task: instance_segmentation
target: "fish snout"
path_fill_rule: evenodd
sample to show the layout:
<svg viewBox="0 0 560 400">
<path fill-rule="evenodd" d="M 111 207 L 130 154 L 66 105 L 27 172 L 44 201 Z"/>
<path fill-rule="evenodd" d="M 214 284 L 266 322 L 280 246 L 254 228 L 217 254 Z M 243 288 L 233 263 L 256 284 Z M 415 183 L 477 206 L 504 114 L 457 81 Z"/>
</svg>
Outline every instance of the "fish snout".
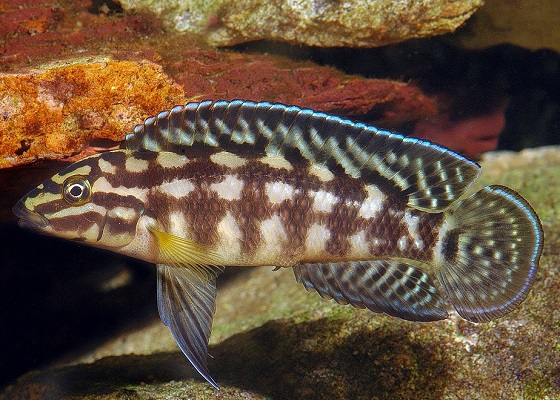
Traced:
<svg viewBox="0 0 560 400">
<path fill-rule="evenodd" d="M 14 206 L 12 210 L 15 215 L 20 218 L 19 226 L 23 228 L 38 229 L 47 227 L 49 224 L 49 220 L 44 216 L 39 213 L 29 210 L 25 205 L 23 199 L 20 199 Z"/>
</svg>

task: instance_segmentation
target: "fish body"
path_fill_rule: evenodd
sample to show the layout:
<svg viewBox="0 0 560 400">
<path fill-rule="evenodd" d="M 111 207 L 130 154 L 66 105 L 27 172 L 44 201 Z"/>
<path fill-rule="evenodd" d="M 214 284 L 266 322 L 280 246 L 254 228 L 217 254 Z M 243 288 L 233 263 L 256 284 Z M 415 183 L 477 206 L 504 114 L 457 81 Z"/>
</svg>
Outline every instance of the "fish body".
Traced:
<svg viewBox="0 0 560 400">
<path fill-rule="evenodd" d="M 507 314 L 524 299 L 534 280 L 542 248 L 542 229 L 536 213 L 520 195 L 503 186 L 489 186 L 462 201 L 458 200 L 480 173 L 479 165 L 443 147 L 310 110 L 269 103 L 208 101 L 175 107 L 149 119 L 126 138 L 125 149 L 106 152 L 80 160 L 38 186 L 16 204 L 13 211 L 22 218 L 21 225 L 48 234 L 80 241 L 153 263 L 158 267 L 158 304 L 160 315 L 195 368 L 216 388 L 206 363 L 208 341 L 215 305 L 216 277 L 226 266 L 261 266 L 292 267 L 298 282 L 326 298 L 410 320 L 429 321 L 447 318 L 449 302 L 464 319 L 481 323 Z"/>
</svg>

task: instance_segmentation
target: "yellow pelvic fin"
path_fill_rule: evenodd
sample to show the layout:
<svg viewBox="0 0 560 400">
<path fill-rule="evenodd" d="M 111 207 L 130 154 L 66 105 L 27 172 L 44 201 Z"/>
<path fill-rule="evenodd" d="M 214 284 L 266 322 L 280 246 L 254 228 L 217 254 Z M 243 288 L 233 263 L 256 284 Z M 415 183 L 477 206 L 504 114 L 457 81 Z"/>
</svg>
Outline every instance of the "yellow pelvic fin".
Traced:
<svg viewBox="0 0 560 400">
<path fill-rule="evenodd" d="M 192 271 L 196 277 L 202 278 L 206 281 L 217 276 L 217 274 L 223 270 L 222 263 L 219 256 L 206 246 L 174 235 L 151 228 L 150 231 L 155 237 L 158 243 L 158 247 L 160 254 L 160 259 L 158 263 L 165 264 L 177 267 L 185 267 Z"/>
</svg>

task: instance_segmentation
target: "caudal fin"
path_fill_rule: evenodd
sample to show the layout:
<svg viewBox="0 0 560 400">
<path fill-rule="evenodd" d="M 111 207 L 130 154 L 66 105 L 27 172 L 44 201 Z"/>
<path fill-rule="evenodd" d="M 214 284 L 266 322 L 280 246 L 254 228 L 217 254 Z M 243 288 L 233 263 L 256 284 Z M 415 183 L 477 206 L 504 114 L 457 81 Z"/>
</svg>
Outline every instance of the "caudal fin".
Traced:
<svg viewBox="0 0 560 400">
<path fill-rule="evenodd" d="M 486 322 L 507 314 L 523 301 L 534 281 L 543 244 L 543 231 L 538 217 L 529 204 L 517 193 L 506 187 L 496 185 L 486 187 L 448 210 L 440 242 L 440 253 L 436 260 L 438 279 L 445 291 L 447 297 L 462 317 L 473 322 Z"/>
</svg>

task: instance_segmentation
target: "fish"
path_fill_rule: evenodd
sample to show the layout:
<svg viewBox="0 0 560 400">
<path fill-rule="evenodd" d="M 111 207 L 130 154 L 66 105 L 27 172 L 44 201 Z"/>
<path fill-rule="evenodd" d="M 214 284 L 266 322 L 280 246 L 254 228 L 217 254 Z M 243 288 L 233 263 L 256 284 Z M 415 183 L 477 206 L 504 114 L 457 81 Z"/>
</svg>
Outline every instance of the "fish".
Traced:
<svg viewBox="0 0 560 400">
<path fill-rule="evenodd" d="M 471 322 L 487 322 L 508 314 L 524 300 L 535 280 L 543 245 L 543 231 L 539 218 L 527 201 L 512 189 L 499 185 L 486 186 L 468 197 L 463 196 L 482 170 L 477 163 L 440 145 L 313 110 L 268 102 L 209 100 L 172 107 L 136 126 L 119 149 L 99 153 L 75 162 L 31 190 L 13 208 L 23 228 L 109 250 L 157 265 L 157 305 L 163 323 L 168 327 L 181 350 L 203 378 L 218 390 L 208 368 L 208 344 L 216 306 L 217 276 L 228 266 L 265 266 L 292 268 L 297 282 L 326 299 L 412 321 L 435 321 L 448 318 L 452 310 Z"/>
</svg>

